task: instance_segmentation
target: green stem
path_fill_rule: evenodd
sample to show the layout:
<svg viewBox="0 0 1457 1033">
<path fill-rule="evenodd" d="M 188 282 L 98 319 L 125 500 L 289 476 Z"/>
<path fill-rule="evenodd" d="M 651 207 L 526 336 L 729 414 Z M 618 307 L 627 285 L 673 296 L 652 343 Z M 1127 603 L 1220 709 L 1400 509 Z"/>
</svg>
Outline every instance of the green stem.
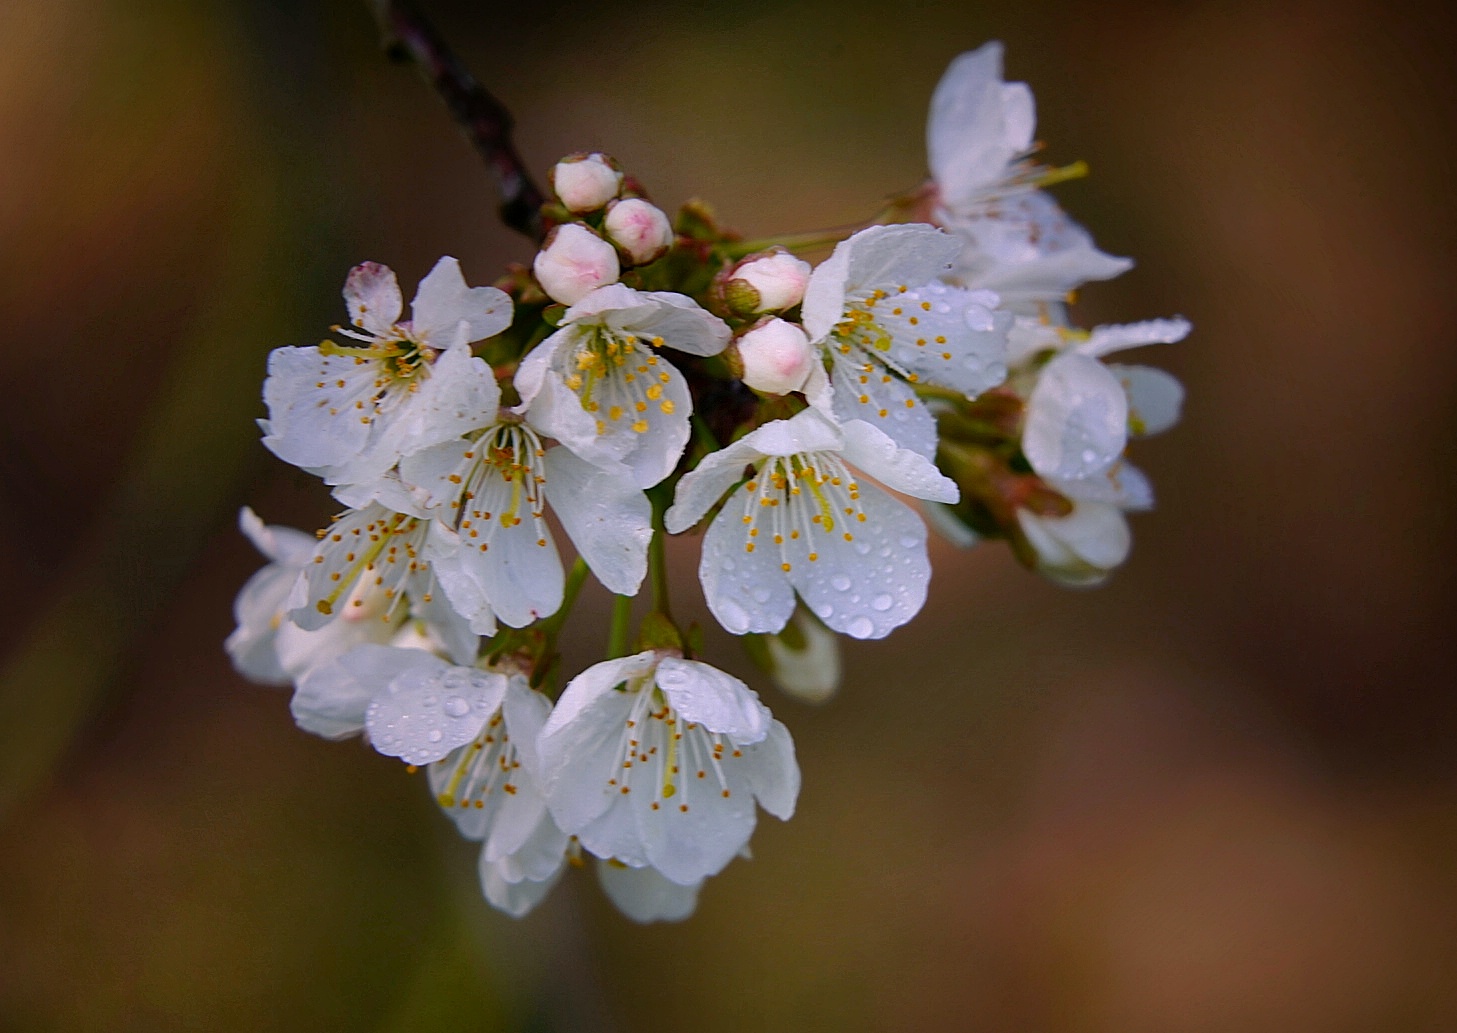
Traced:
<svg viewBox="0 0 1457 1033">
<path fill-rule="evenodd" d="M 562 604 L 556 613 L 540 622 L 538 626 L 540 630 L 552 639 L 556 637 L 565 623 L 589 572 L 588 564 L 579 556 L 568 574 L 565 586 Z"/>
<path fill-rule="evenodd" d="M 615 595 L 608 641 L 606 651 L 608 659 L 616 659 L 627 655 L 630 624 L 631 624 L 633 596 Z"/>
</svg>

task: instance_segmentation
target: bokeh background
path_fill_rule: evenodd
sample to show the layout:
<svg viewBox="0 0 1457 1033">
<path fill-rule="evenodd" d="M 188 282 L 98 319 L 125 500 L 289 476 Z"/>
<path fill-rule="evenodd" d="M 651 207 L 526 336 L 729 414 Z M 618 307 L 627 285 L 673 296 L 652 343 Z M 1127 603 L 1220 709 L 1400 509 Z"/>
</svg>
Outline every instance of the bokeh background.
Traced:
<svg viewBox="0 0 1457 1033">
<path fill-rule="evenodd" d="M 1153 356 L 1190 389 L 1183 426 L 1136 449 L 1161 494 L 1157 512 L 1135 518 L 1135 555 L 1104 589 L 1067 593 L 1026 574 L 999 548 L 937 549 L 931 599 L 919 620 L 882 643 L 847 645 L 843 694 L 820 709 L 775 694 L 709 620 L 710 655 L 756 683 L 797 740 L 805 787 L 793 823 L 763 822 L 753 853 L 708 884 L 691 922 L 642 929 L 615 915 L 590 878 L 569 878 L 538 913 L 514 923 L 479 900 L 472 853 L 395 761 L 298 732 L 283 693 L 243 683 L 221 653 L 234 592 L 261 562 L 233 527 L 244 501 L 273 521 L 313 528 L 331 511 L 321 487 L 266 455 L 253 425 L 267 350 L 317 340 L 342 314 L 338 286 L 355 261 L 386 261 L 411 285 L 441 253 L 459 256 L 472 282 L 488 282 L 530 246 L 496 224 L 489 180 L 429 89 L 381 56 L 364 5 L 346 0 L 6 0 L 0 11 L 0 306 L 6 314 L 0 462 L 0 1029 L 20 1030 L 1026 1031 L 1036 1033 L 1439 1031 L 1457 1029 L 1457 718 L 1454 669 L 1454 96 L 1449 27 L 1433 8 L 1334 3 L 826 2 L 715 5 L 426 2 L 467 62 L 517 114 L 519 145 L 538 173 L 569 150 L 610 150 L 668 207 L 700 195 L 751 236 L 851 222 L 924 176 L 923 112 L 949 58 L 992 37 L 1007 41 L 1009 77 L 1033 84 L 1049 161 L 1088 160 L 1094 175 L 1057 192 L 1109 252 L 1136 257 L 1134 272 L 1083 293 L 1087 323 L 1185 313 L 1197 333 Z M 570 663 L 591 663 L 599 629 L 586 620 Z M 692 543 L 674 553 L 691 597 Z"/>
</svg>

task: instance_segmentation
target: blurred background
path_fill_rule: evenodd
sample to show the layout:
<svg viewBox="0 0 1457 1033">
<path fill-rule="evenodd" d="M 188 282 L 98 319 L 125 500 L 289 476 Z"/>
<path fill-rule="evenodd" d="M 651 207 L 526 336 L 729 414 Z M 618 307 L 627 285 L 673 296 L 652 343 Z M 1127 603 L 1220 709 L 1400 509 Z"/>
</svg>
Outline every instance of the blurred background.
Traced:
<svg viewBox="0 0 1457 1033">
<path fill-rule="evenodd" d="M 709 656 L 752 681 L 796 737 L 805 785 L 794 821 L 763 820 L 747 861 L 709 882 L 690 922 L 642 929 L 619 917 L 582 872 L 521 923 L 495 914 L 479 899 L 472 850 L 437 812 L 423 783 L 358 743 L 328 744 L 294 728 L 284 693 L 243 683 L 222 654 L 234 594 L 261 561 L 234 527 L 245 501 L 270 521 L 315 528 L 332 509 L 321 486 L 267 455 L 253 426 L 267 351 L 317 341 L 344 313 L 338 287 L 358 260 L 388 262 L 410 287 L 444 253 L 481 284 L 532 250 L 495 221 L 490 180 L 429 89 L 382 57 L 364 5 L 350 0 L 5 0 L 0 12 L 0 296 L 6 316 L 0 476 L 0 1022 L 5 1030 L 915 1030 L 1099 1033 L 1442 1031 L 1457 1028 L 1457 639 L 1454 612 L 1454 90 L 1447 23 L 1417 7 L 1336 3 L 741 2 L 731 5 L 425 2 L 441 29 L 518 118 L 518 144 L 537 173 L 573 149 L 609 150 L 668 208 L 700 195 L 749 236 L 853 222 L 924 176 L 924 114 L 945 63 L 991 37 L 1007 41 L 1008 78 L 1032 83 L 1051 164 L 1087 159 L 1094 175 L 1056 191 L 1108 252 L 1136 257 L 1134 272 L 1083 292 L 1086 324 L 1184 313 L 1197 327 L 1189 341 L 1138 357 L 1176 372 L 1190 391 L 1183 425 L 1135 450 L 1161 495 L 1157 512 L 1134 518 L 1134 556 L 1104 589 L 1068 593 L 1020 570 L 1003 548 L 936 549 L 931 599 L 919 620 L 881 643 L 850 643 L 840 698 L 814 709 L 773 692 L 709 618 Z M 691 541 L 676 548 L 680 600 L 695 600 Z M 599 626 L 583 619 L 570 666 L 593 662 Z"/>
</svg>

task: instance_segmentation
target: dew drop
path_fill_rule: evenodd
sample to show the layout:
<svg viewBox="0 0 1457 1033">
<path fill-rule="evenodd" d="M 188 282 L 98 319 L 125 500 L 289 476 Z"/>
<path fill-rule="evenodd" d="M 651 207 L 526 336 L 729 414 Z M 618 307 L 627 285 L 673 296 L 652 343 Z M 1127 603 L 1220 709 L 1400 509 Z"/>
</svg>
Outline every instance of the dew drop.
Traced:
<svg viewBox="0 0 1457 1033">
<path fill-rule="evenodd" d="M 467 678 L 465 674 L 457 670 L 452 670 L 443 677 L 441 684 L 444 689 L 451 691 L 456 691 L 465 687 L 467 683 Z"/>
<path fill-rule="evenodd" d="M 816 611 L 818 616 L 823 620 L 827 620 L 834 615 L 834 607 L 827 603 L 821 605 Z"/>
<path fill-rule="evenodd" d="M 471 709 L 470 703 L 462 696 L 452 695 L 445 700 L 443 710 L 448 716 L 457 718 L 465 716 Z"/>
<path fill-rule="evenodd" d="M 871 546 L 869 542 L 861 540 L 854 543 L 855 550 L 858 554 L 863 556 L 868 555 L 871 551 Z"/>
<path fill-rule="evenodd" d="M 760 586 L 752 589 L 752 594 L 755 600 L 760 603 L 767 603 L 770 599 L 773 593 L 766 587 Z"/>
<path fill-rule="evenodd" d="M 732 572 L 735 568 L 735 562 L 730 558 L 725 557 L 722 561 L 721 568 L 724 572 Z"/>
<path fill-rule="evenodd" d="M 851 580 L 846 576 L 842 574 L 837 574 L 831 580 L 831 584 L 836 590 L 843 591 L 847 591 L 851 585 Z"/>
<path fill-rule="evenodd" d="M 438 728 L 430 731 L 427 737 L 431 743 L 437 743 L 441 741 L 443 737 L 443 734 Z"/>
<path fill-rule="evenodd" d="M 1097 458 L 1097 454 L 1091 449 L 1085 449 L 1082 453 L 1081 457 L 1084 463 L 1091 464 L 1095 462 Z"/>
<path fill-rule="evenodd" d="M 899 543 L 902 548 L 909 549 L 916 547 L 919 543 L 919 539 L 909 535 L 901 536 Z"/>
<path fill-rule="evenodd" d="M 875 630 L 874 625 L 868 617 L 860 616 L 852 620 L 846 629 L 847 633 L 853 637 L 863 639 L 870 637 Z"/>
<path fill-rule="evenodd" d="M 422 704 L 427 707 L 433 707 L 437 706 L 439 701 L 437 696 L 432 694 L 425 697 Z"/>
<path fill-rule="evenodd" d="M 871 604 L 874 609 L 881 612 L 889 610 L 893 604 L 893 598 L 888 594 L 880 594 L 873 599 Z"/>
</svg>

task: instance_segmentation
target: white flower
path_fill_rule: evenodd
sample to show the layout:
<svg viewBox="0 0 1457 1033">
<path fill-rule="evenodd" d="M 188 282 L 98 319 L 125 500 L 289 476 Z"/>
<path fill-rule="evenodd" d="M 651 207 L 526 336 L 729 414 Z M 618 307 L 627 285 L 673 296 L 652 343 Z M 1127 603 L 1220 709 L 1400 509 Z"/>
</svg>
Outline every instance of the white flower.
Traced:
<svg viewBox="0 0 1457 1033">
<path fill-rule="evenodd" d="M 806 289 L 802 311 L 805 330 L 830 362 L 835 416 L 844 421 L 861 419 L 879 426 L 899 445 L 932 459 L 936 446 L 935 420 L 917 396 L 913 385 L 924 382 L 974 397 L 1006 378 L 1005 349 L 1011 315 L 992 311 L 999 302 L 993 293 L 962 290 L 937 282 L 961 247 L 959 241 L 928 225 L 871 226 L 839 244 L 829 259 L 814 270 Z"/>
<path fill-rule="evenodd" d="M 1068 292 L 1087 281 L 1109 279 L 1131 267 L 1131 261 L 1098 252 L 1087 232 L 1067 217 L 1050 197 L 1036 188 L 1049 177 L 1044 169 L 1025 159 L 1034 147 L 1035 105 L 1026 84 L 1002 82 L 1002 45 L 993 41 L 954 60 L 934 91 L 927 131 L 929 165 L 936 188 L 935 219 L 968 244 L 956 263 L 956 281 L 968 287 L 990 289 L 1000 293 L 1004 305 L 1020 310 L 1034 309 L 1040 303 L 1062 303 Z"/>
<path fill-rule="evenodd" d="M 750 387 L 763 393 L 781 395 L 800 390 L 805 384 L 819 353 L 810 345 L 808 337 L 799 325 L 777 318 L 766 318 L 737 338 L 735 346 L 743 367 L 742 381 Z"/>
<path fill-rule="evenodd" d="M 1155 343 L 1176 343 L 1192 329 L 1187 320 L 1177 318 L 1095 328 L 1090 334 L 1062 332 L 1067 344 L 1041 368 L 1028 397 L 1022 449 L 1033 469 L 1047 480 L 1066 480 L 1093 477 L 1109 469 L 1122 456 L 1129 434 L 1146 435 L 1160 432 L 1177 422 L 1184 391 L 1176 379 L 1163 371 L 1143 366 L 1106 366 L 1100 359 L 1114 351 Z"/>
<path fill-rule="evenodd" d="M 499 709 L 483 724 L 472 739 L 429 765 L 429 781 L 438 803 L 466 838 L 483 842 L 478 865 L 484 894 L 493 905 L 518 917 L 544 897 L 561 872 L 568 841 L 548 812 L 542 792 L 536 742 L 552 706 L 545 696 L 530 689 L 523 675 L 510 674 Z"/>
<path fill-rule="evenodd" d="M 291 528 L 275 525 L 266 526 L 250 508 L 244 507 L 239 514 L 240 530 L 270 562 L 252 576 L 238 594 L 234 606 L 237 627 L 224 643 L 237 671 L 252 680 L 267 684 L 287 684 L 293 678 L 278 659 L 277 634 L 285 619 L 286 603 L 294 583 L 311 558 L 317 543 L 312 535 Z"/>
<path fill-rule="evenodd" d="M 311 348 L 283 347 L 272 352 L 263 394 L 270 416 L 259 424 L 265 432 L 264 444 L 281 458 L 335 484 L 358 484 L 381 477 L 403 456 L 458 435 L 478 423 L 485 389 L 495 378 L 483 360 L 472 357 L 468 343 L 495 335 L 510 325 L 510 297 L 493 287 L 467 288 L 455 258 L 444 257 L 422 281 L 412 305 L 412 320 L 401 322 L 402 299 L 394 273 L 386 267 L 367 262 L 351 270 L 343 291 L 355 330 L 335 328 L 361 344 L 344 346 L 329 342 Z"/>
<path fill-rule="evenodd" d="M 666 529 L 675 534 L 695 524 L 728 490 L 734 489 L 703 539 L 699 573 L 709 608 L 731 634 L 778 632 L 794 612 L 796 592 L 827 627 L 857 638 L 880 638 L 912 618 L 924 603 L 930 575 L 924 524 L 911 508 L 848 470 L 852 464 L 896 491 L 933 501 L 954 502 L 960 497 L 957 487 L 920 454 L 900 447 L 880 429 L 857 419 L 838 427 L 816 409 L 806 409 L 791 419 L 771 422 L 705 458 L 678 483 L 675 502 L 665 516 Z M 754 468 L 746 481 L 745 466 Z"/>
<path fill-rule="evenodd" d="M 515 628 L 556 612 L 563 599 L 564 571 L 544 512 L 549 503 L 575 546 L 600 581 L 616 594 L 634 595 L 646 573 L 646 550 L 652 534 L 650 502 L 628 477 L 593 466 L 560 447 L 546 447 L 535 421 L 504 414 L 466 439 L 435 446 L 402 462 L 401 478 L 415 488 L 421 511 L 435 517 L 426 555 L 449 601 L 479 635 L 493 634 L 497 619 Z"/>
<path fill-rule="evenodd" d="M 689 887 L 721 870 L 746 844 L 757 821 L 754 800 L 783 821 L 792 816 L 799 788 L 799 774 L 789 733 L 742 682 L 707 665 L 655 650 L 594 665 L 569 682 L 541 733 L 539 748 L 548 805 L 559 827 L 597 856 L 636 868 L 651 866 L 670 882 Z"/>
<path fill-rule="evenodd" d="M 640 198 L 630 198 L 614 202 L 609 206 L 603 224 L 609 238 L 629 259 L 632 265 L 649 264 L 666 252 L 673 242 L 674 234 L 668 218 L 659 208 Z"/>
<path fill-rule="evenodd" d="M 545 292 L 555 301 L 568 305 L 574 305 L 595 289 L 616 282 L 620 273 L 620 265 L 616 249 L 590 229 L 577 223 L 567 223 L 554 228 L 533 260 L 533 272 Z"/>
<path fill-rule="evenodd" d="M 619 193 L 623 174 L 614 167 L 605 154 L 595 153 L 570 156 L 557 163 L 549 173 L 549 184 L 568 210 L 580 214 L 600 209 Z"/>
<path fill-rule="evenodd" d="M 629 469 L 639 488 L 651 487 L 671 474 L 687 442 L 692 402 L 683 374 L 654 351 L 665 346 L 695 356 L 717 355 L 731 337 L 728 326 L 683 295 L 664 292 L 640 292 L 615 283 L 595 291 L 567 310 L 561 328 L 527 355 L 518 370 L 515 382 L 533 425 L 564 444 L 583 459 L 613 472 Z"/>
<path fill-rule="evenodd" d="M 336 638 L 324 641 L 379 641 L 404 627 L 408 616 L 424 622 L 447 653 L 461 662 L 474 661 L 479 642 L 466 623 L 441 595 L 424 547 L 432 532 L 431 521 L 373 503 L 361 509 L 349 510 L 323 531 L 285 603 L 291 623 L 306 632 L 333 627 Z M 370 624 L 381 626 L 385 631 L 366 631 Z"/>
<path fill-rule="evenodd" d="M 1073 500 L 1073 511 L 1064 517 L 1040 516 L 1022 508 L 1017 510 L 1018 525 L 1023 536 L 1036 555 L 1036 570 L 1052 580 L 1069 587 L 1091 586 L 1102 582 L 1112 570 L 1124 562 L 1131 548 L 1131 536 L 1126 519 L 1118 506 L 1107 502 Z"/>
</svg>

